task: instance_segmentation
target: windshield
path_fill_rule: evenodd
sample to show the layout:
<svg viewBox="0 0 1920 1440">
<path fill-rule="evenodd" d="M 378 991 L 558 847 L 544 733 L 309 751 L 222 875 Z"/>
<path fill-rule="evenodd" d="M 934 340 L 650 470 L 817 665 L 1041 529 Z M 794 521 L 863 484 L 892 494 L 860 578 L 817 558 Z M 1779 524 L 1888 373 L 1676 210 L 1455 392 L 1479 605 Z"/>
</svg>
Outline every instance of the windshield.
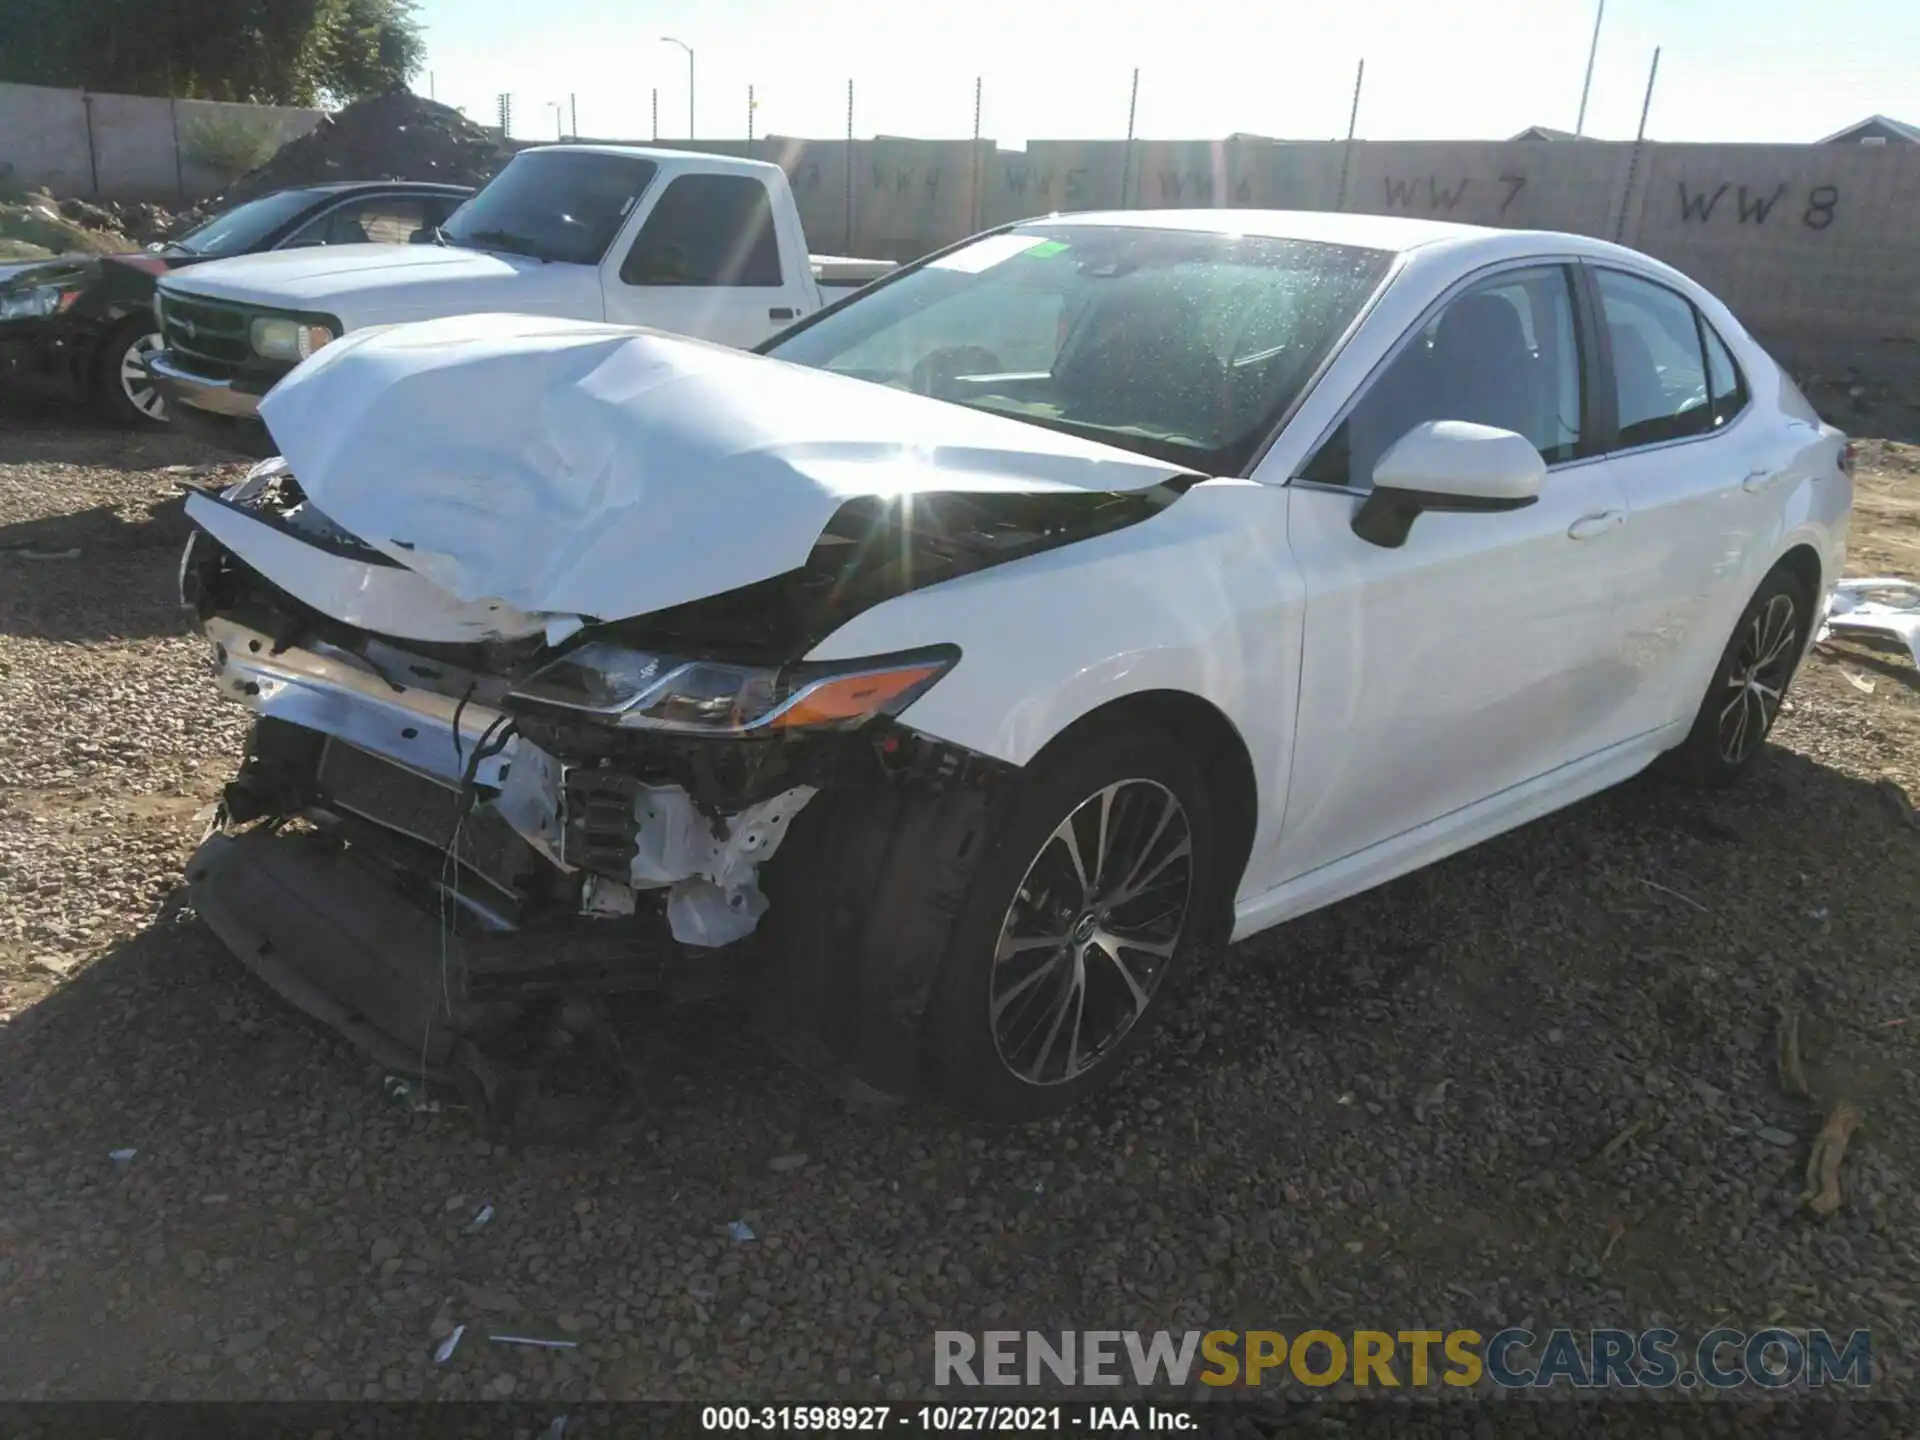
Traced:
<svg viewBox="0 0 1920 1440">
<path fill-rule="evenodd" d="M 1212 475 L 1240 472 L 1389 269 L 1390 252 L 1313 242 L 1146 228 L 1040 223 L 982 239 L 875 290 L 766 349 L 784 360 L 910 390 L 1096 439 Z"/>
<path fill-rule="evenodd" d="M 634 204 L 656 173 L 656 164 L 642 157 L 593 152 L 534 150 L 521 153 L 442 225 L 441 234 L 451 243 L 577 264 L 598 264 Z"/>
<path fill-rule="evenodd" d="M 286 190 L 274 193 L 223 212 L 205 224 L 170 242 L 163 248 L 174 253 L 183 253 L 206 258 L 225 258 L 253 252 L 263 247 L 274 233 L 306 212 L 321 198 L 311 191 Z"/>
</svg>

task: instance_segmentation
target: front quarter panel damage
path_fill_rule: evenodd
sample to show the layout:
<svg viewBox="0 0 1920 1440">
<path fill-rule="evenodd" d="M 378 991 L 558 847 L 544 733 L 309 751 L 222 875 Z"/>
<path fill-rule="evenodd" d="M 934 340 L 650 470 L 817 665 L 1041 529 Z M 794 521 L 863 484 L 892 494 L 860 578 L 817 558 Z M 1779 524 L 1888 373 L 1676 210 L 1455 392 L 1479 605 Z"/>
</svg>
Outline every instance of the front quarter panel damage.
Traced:
<svg viewBox="0 0 1920 1440">
<path fill-rule="evenodd" d="M 1167 692 L 1197 697 L 1219 710 L 1241 736 L 1260 790 L 1252 855 L 1239 892 L 1251 895 L 1271 883 L 1261 865 L 1277 836 L 1284 801 L 1305 610 L 1304 589 L 1286 543 L 1287 490 L 1246 481 L 1216 480 L 1197 485 L 1150 523 L 1131 526 L 982 574 L 898 596 L 854 616 L 809 652 L 808 660 L 828 661 L 935 636 L 954 642 L 963 656 L 952 672 L 902 713 L 901 720 L 921 733 L 1016 766 L 1028 765 L 1051 740 L 1088 715 L 1136 696 Z"/>
</svg>

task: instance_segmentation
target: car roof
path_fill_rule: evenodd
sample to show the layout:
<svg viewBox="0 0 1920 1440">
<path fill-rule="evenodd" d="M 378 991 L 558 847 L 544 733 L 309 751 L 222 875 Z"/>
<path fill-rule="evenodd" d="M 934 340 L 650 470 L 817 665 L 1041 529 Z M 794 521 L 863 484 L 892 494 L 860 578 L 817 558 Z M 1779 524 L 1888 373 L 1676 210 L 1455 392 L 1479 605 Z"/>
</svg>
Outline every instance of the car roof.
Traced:
<svg viewBox="0 0 1920 1440">
<path fill-rule="evenodd" d="M 765 175 L 771 172 L 784 176 L 783 168 L 772 162 L 693 149 L 611 144 L 576 143 L 531 145 L 519 153 L 553 152 L 614 155 L 643 158 L 662 165 L 693 162 L 716 171 Z"/>
<path fill-rule="evenodd" d="M 470 194 L 475 187 L 448 183 L 399 179 L 383 180 L 329 182 L 315 185 L 283 187 L 286 191 L 319 195 L 335 195 L 397 189 L 404 189 L 425 193 Z"/>
<path fill-rule="evenodd" d="M 1507 229 L 1404 216 L 1341 212 L 1216 208 L 1212 209 L 1114 211 L 1058 214 L 1034 219 L 1061 223 L 1139 227 L 1246 235 L 1347 245 L 1396 253 L 1445 248 L 1450 259 L 1465 261 L 1510 259 L 1532 253 L 1647 259 L 1635 252 L 1609 242 L 1563 232 Z"/>
</svg>

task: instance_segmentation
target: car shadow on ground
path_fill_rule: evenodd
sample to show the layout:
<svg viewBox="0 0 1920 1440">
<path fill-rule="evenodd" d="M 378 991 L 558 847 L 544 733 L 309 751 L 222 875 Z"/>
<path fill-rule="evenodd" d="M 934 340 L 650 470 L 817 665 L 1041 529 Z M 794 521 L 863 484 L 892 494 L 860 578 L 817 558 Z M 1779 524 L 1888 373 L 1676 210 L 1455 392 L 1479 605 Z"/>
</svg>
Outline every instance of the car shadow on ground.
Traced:
<svg viewBox="0 0 1920 1440">
<path fill-rule="evenodd" d="M 126 506 L 107 503 L 70 514 L 0 524 L 0 633 L 61 642 L 80 642 L 182 633 L 186 626 L 172 579 L 191 528 L 184 514 L 184 488 L 176 484 L 156 485 L 149 507 L 130 516 Z"/>
</svg>

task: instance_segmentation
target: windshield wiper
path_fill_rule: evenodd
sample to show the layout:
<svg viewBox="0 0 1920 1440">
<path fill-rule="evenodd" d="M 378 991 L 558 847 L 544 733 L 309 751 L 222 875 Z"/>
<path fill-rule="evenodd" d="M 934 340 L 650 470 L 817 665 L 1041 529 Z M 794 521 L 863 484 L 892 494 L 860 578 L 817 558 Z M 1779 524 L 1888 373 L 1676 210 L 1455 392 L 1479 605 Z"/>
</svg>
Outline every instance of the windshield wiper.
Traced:
<svg viewBox="0 0 1920 1440">
<path fill-rule="evenodd" d="M 457 239 L 457 243 L 474 245 L 480 248 L 492 249 L 536 259 L 542 263 L 551 263 L 549 258 L 534 247 L 536 242 L 513 233 L 497 229 L 485 229 L 471 232 Z"/>
</svg>

